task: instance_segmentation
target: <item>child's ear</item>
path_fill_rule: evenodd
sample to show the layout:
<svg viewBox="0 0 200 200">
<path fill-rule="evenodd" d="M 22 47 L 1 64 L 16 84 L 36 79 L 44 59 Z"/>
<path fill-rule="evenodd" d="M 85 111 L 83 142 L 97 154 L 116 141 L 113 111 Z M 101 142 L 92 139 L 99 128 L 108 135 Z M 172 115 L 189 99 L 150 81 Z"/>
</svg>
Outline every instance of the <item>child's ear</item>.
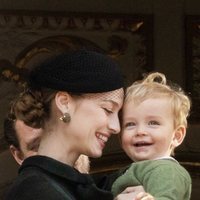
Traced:
<svg viewBox="0 0 200 200">
<path fill-rule="evenodd" d="M 13 145 L 10 145 L 10 151 L 16 161 L 20 166 L 24 160 L 25 159 L 23 154 L 22 151 L 17 148 Z"/>
<path fill-rule="evenodd" d="M 180 126 L 177 127 L 174 133 L 173 141 L 173 145 L 174 147 L 178 147 L 183 141 L 185 137 L 186 133 L 186 129 L 185 126 L 180 125 Z"/>
</svg>

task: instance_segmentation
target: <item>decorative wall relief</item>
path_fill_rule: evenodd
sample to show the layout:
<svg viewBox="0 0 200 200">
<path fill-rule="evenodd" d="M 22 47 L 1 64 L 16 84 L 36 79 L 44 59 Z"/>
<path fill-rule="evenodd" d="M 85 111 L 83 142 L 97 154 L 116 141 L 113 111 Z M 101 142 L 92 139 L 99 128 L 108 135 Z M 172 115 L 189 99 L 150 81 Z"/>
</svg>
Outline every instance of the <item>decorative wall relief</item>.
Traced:
<svg viewBox="0 0 200 200">
<path fill-rule="evenodd" d="M 153 34 L 153 19 L 151 15 L 141 15 L 143 16 L 99 13 L 77 13 L 55 12 L 29 11 L 17 11 L 0 11 L 0 71 L 1 75 L 0 86 L 0 109 L 1 113 L 0 122 L 0 151 L 2 151 L 5 147 L 2 137 L 2 123 L 4 116 L 7 112 L 8 108 L 8 102 L 12 99 L 15 94 L 19 93 L 21 87 L 26 80 L 26 74 L 41 58 L 45 54 L 49 52 L 56 52 L 80 48 L 84 47 L 105 53 L 117 60 L 122 67 L 127 86 L 128 85 L 145 73 L 152 70 L 153 63 Z M 113 147 L 113 151 L 118 150 L 119 147 Z"/>
</svg>

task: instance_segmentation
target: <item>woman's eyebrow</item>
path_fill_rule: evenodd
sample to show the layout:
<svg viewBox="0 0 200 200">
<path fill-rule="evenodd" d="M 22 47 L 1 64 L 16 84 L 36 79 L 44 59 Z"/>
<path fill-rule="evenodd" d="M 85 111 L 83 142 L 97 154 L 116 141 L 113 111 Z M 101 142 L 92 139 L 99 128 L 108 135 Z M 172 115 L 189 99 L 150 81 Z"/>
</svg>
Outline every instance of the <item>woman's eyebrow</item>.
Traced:
<svg viewBox="0 0 200 200">
<path fill-rule="evenodd" d="M 105 99 L 102 101 L 106 102 L 113 103 L 111 104 L 117 105 L 119 104 L 115 101 L 110 99 Z"/>
</svg>

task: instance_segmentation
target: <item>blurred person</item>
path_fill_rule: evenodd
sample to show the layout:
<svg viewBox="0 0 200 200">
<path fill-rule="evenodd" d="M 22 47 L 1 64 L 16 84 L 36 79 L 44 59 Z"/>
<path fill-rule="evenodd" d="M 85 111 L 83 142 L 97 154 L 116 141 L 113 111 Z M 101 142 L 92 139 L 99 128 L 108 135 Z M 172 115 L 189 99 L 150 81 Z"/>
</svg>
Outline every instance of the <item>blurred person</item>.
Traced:
<svg viewBox="0 0 200 200">
<path fill-rule="evenodd" d="M 10 151 L 16 161 L 20 166 L 24 160 L 25 159 L 29 157 L 37 154 L 39 146 L 42 130 L 41 128 L 33 128 L 29 126 L 26 125 L 22 120 L 16 119 L 12 106 L 11 107 L 12 109 L 4 121 L 4 137 L 9 146 Z M 80 155 L 76 162 L 75 163 L 74 167 L 82 173 L 89 173 L 90 166 L 88 157 L 84 155 Z M 22 94 L 19 95 L 23 95 L 23 92 Z"/>
</svg>

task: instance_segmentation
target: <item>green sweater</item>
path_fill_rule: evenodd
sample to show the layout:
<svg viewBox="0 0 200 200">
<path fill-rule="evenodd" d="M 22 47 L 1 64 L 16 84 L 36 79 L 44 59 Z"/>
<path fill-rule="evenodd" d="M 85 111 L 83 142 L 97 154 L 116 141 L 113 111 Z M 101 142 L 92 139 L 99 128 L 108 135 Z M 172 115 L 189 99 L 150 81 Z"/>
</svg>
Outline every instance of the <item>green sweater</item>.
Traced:
<svg viewBox="0 0 200 200">
<path fill-rule="evenodd" d="M 127 186 L 136 186 L 141 185 L 144 187 L 145 191 L 153 195 L 156 200 L 189 200 L 191 193 L 191 179 L 189 173 L 176 161 L 172 159 L 159 159 L 157 160 L 147 160 L 134 163 L 133 162 L 123 175 L 116 179 L 112 186 L 112 191 L 115 196 L 124 190 Z"/>
</svg>

